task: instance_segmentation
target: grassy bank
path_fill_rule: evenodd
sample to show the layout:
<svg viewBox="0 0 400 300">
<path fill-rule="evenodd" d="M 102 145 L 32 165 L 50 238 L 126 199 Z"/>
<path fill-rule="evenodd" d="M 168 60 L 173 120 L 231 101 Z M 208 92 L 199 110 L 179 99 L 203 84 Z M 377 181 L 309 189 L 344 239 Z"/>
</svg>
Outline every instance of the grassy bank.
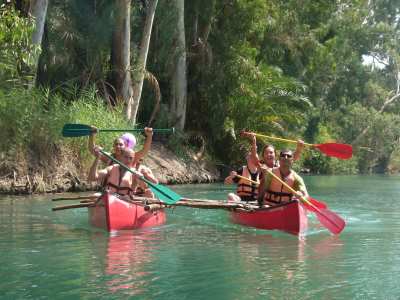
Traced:
<svg viewBox="0 0 400 300">
<path fill-rule="evenodd" d="M 33 191 L 43 191 L 44 186 L 41 182 L 51 181 L 54 177 L 61 176 L 67 172 L 79 173 L 87 169 L 91 161 L 89 152 L 87 150 L 87 137 L 75 138 L 65 138 L 60 134 L 64 123 L 74 123 L 93 124 L 99 128 L 126 128 L 128 125 L 122 116 L 120 108 L 110 109 L 103 105 L 103 101 L 95 96 L 96 90 L 90 90 L 78 96 L 69 103 L 64 96 L 52 95 L 48 91 L 38 90 L 14 89 L 7 92 L 0 91 L 0 139 L 5 142 L 0 144 L 0 178 L 4 180 L 12 180 L 17 184 L 22 181 L 26 183 L 26 177 L 31 178 Z M 110 151 L 112 141 L 119 133 L 109 133 L 98 135 L 96 142 Z M 142 142 L 141 137 L 138 142 Z"/>
</svg>

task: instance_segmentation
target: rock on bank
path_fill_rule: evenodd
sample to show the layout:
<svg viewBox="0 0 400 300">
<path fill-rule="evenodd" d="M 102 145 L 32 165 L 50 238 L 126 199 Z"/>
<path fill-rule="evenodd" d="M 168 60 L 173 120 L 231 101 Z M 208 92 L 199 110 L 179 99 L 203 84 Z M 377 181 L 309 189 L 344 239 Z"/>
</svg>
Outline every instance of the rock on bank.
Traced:
<svg viewBox="0 0 400 300">
<path fill-rule="evenodd" d="M 41 162 L 39 157 L 32 152 L 25 162 L 7 162 L 0 166 L 0 193 L 9 194 L 18 194 L 67 192 L 84 191 L 96 189 L 96 185 L 86 182 L 89 166 L 82 167 L 79 158 L 73 155 L 64 149 L 59 149 L 51 161 Z M 220 180 L 220 173 L 213 163 L 205 160 L 196 160 L 194 153 L 186 153 L 183 158 L 178 156 L 160 143 L 153 143 L 151 150 L 142 163 L 150 168 L 162 184 L 205 183 L 214 182 Z"/>
</svg>

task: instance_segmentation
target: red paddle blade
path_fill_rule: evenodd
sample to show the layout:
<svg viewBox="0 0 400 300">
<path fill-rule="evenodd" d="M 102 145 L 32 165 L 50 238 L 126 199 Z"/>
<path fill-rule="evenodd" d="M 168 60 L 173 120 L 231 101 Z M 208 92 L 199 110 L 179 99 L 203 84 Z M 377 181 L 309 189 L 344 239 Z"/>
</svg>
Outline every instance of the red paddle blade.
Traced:
<svg viewBox="0 0 400 300">
<path fill-rule="evenodd" d="M 344 220 L 339 216 L 335 213 L 327 209 L 319 209 L 315 210 L 317 217 L 323 226 L 327 228 L 328 230 L 334 234 L 339 234 L 344 228 L 346 224 Z"/>
<path fill-rule="evenodd" d="M 316 209 L 327 209 L 327 207 L 326 203 L 317 200 L 309 196 L 307 198 L 308 202 L 303 201 L 303 205 L 306 209 L 310 211 L 315 212 L 318 210 Z"/>
<path fill-rule="evenodd" d="M 313 146 L 319 149 L 319 150 L 329 156 L 336 157 L 342 159 L 348 159 L 352 157 L 352 146 L 348 144 L 330 143 L 326 143 L 322 144 L 317 144 Z"/>
</svg>

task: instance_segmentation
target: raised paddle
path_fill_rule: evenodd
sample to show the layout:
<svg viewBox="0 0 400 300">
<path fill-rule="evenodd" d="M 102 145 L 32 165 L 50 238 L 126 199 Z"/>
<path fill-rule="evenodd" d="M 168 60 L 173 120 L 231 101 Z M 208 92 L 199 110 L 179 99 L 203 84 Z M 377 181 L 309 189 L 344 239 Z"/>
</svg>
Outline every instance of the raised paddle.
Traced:
<svg viewBox="0 0 400 300">
<path fill-rule="evenodd" d="M 344 228 L 346 224 L 344 220 L 340 216 L 326 208 L 325 209 L 321 209 L 312 204 L 306 197 L 300 197 L 300 200 L 314 208 L 310 211 L 313 211 L 316 215 L 321 224 L 327 228 L 331 232 L 335 234 L 339 234 Z M 297 194 L 297 192 L 285 182 L 268 169 L 265 169 L 266 171 L 283 185 L 291 191 L 292 193 Z"/>
<path fill-rule="evenodd" d="M 93 133 L 93 129 L 91 126 L 83 124 L 65 124 L 62 130 L 62 135 L 65 137 L 75 137 L 88 136 L 92 134 Z M 131 128 L 129 129 L 97 129 L 97 132 L 144 132 L 144 129 L 140 128 L 133 129 Z M 155 133 L 174 133 L 175 129 L 173 128 L 169 128 L 171 129 L 153 129 L 154 134 Z"/>
<path fill-rule="evenodd" d="M 148 180 L 140 173 L 134 170 L 133 170 L 124 164 L 108 154 L 108 153 L 102 150 L 99 150 L 99 152 L 114 162 L 118 164 L 126 170 L 137 176 L 139 179 L 143 181 L 150 186 L 150 188 L 158 198 L 167 204 L 173 204 L 180 200 L 182 198 L 181 196 L 170 189 L 160 184 L 156 184 Z"/>
<path fill-rule="evenodd" d="M 313 207 L 316 207 L 320 209 L 326 209 L 327 207 L 326 203 L 317 200 L 311 197 L 308 197 L 307 200 L 313 205 L 310 205 L 306 202 L 304 202 L 304 205 L 307 209 L 311 211 L 315 211 L 315 208 Z M 236 177 L 249 181 L 249 182 L 254 184 L 259 185 L 259 183 L 257 182 L 242 176 L 238 175 L 236 175 Z"/>
<path fill-rule="evenodd" d="M 315 148 L 319 149 L 320 151 L 329 156 L 334 157 L 341 159 L 349 159 L 352 157 L 353 151 L 352 146 L 348 144 L 334 143 L 312 144 L 308 143 L 304 143 L 304 145 Z M 298 142 L 294 140 L 285 139 L 256 133 L 252 133 L 256 136 L 258 136 L 279 141 L 294 143 Z"/>
</svg>

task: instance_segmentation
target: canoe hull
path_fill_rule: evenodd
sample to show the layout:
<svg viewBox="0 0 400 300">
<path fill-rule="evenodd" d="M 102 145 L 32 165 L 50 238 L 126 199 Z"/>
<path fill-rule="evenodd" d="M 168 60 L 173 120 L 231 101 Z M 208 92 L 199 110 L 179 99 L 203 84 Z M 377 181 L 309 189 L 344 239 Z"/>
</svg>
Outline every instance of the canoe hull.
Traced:
<svg viewBox="0 0 400 300">
<path fill-rule="evenodd" d="M 116 195 L 105 193 L 95 206 L 88 208 L 89 222 L 92 226 L 102 228 L 109 231 L 126 230 L 137 229 L 149 227 L 160 226 L 166 222 L 166 214 L 164 210 L 160 210 L 152 212 L 145 211 L 143 206 L 135 204 L 119 199 Z"/>
<path fill-rule="evenodd" d="M 279 230 L 296 235 L 300 235 L 307 230 L 308 225 L 307 210 L 297 201 L 293 201 L 288 203 L 279 205 L 273 207 L 265 208 L 251 212 L 231 212 L 231 220 L 233 223 L 265 230 Z"/>
</svg>

